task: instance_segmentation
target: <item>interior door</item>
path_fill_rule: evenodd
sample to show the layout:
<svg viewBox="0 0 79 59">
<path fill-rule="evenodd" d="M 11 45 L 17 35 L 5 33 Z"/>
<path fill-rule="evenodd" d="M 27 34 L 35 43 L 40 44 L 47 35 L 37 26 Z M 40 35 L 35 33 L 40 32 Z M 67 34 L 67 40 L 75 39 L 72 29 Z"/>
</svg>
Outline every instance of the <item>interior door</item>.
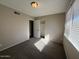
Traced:
<svg viewBox="0 0 79 59">
<path fill-rule="evenodd" d="M 40 20 L 35 20 L 34 23 L 34 37 L 39 38 L 40 38 Z"/>
</svg>

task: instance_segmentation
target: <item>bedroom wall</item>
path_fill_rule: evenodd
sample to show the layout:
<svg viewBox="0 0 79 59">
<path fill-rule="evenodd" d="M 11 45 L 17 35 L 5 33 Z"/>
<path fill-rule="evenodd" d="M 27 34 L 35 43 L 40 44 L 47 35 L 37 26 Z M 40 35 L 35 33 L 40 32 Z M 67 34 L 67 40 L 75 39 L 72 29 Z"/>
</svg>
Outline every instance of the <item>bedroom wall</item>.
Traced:
<svg viewBox="0 0 79 59">
<path fill-rule="evenodd" d="M 23 42 L 29 39 L 29 20 L 33 20 L 33 18 L 29 16 L 23 14 L 19 15 L 17 15 L 13 13 L 15 10 L 9 8 L 2 5 L 0 5 L 0 51 L 1 51 L 7 48 L 11 47 L 15 45 Z"/>
<path fill-rule="evenodd" d="M 65 20 L 65 14 L 64 13 L 60 13 L 60 14 L 51 15 L 47 16 L 39 17 L 38 20 L 46 22 L 45 23 L 44 27 L 45 25 L 45 30 L 44 28 L 45 32 L 45 37 L 46 41 L 52 41 L 60 43 L 62 43 L 63 39 L 64 26 Z M 42 28 L 42 27 L 41 26 L 41 28 Z M 42 31 L 41 30 L 41 32 L 42 32 Z M 44 35 L 44 32 L 43 33 Z"/>
</svg>

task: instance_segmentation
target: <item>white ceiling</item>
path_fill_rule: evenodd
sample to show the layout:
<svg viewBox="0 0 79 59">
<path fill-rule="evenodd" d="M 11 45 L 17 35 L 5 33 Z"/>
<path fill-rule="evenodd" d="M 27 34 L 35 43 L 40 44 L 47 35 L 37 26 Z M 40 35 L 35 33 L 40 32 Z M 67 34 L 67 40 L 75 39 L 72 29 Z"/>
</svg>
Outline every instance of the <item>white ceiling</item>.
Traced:
<svg viewBox="0 0 79 59">
<path fill-rule="evenodd" d="M 28 15 L 35 17 L 48 15 L 53 14 L 65 12 L 68 4 L 70 1 L 71 0 L 0 0 L 0 4 L 2 4 L 14 9 L 18 10 Z M 32 8 L 30 3 L 32 3 L 30 2 L 34 1 L 38 2 L 40 6 L 37 8 Z"/>
</svg>

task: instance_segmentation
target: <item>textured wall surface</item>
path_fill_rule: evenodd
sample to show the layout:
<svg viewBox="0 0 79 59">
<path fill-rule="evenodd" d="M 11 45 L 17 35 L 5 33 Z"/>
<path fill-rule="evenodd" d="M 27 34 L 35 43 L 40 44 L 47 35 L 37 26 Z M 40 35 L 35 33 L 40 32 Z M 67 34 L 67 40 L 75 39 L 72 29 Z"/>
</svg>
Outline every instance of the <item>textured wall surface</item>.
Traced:
<svg viewBox="0 0 79 59">
<path fill-rule="evenodd" d="M 0 6 L 0 50 L 2 50 L 15 45 L 29 39 L 29 20 L 33 19 L 32 18 L 26 15 L 26 17 L 24 14 L 18 15 L 14 14 L 14 12 L 15 10 L 5 7 L 1 5 Z"/>
</svg>

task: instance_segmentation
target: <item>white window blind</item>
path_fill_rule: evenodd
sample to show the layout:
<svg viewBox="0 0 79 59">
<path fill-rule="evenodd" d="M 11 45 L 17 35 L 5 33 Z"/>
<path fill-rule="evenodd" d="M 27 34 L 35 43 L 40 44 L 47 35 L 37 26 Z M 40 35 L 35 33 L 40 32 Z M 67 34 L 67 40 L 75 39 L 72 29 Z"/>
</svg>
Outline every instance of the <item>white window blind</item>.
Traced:
<svg viewBox="0 0 79 59">
<path fill-rule="evenodd" d="M 79 0 L 76 0 L 75 2 L 68 12 L 66 16 L 66 20 L 65 29 L 65 35 L 68 39 L 74 46 L 79 52 Z"/>
</svg>

